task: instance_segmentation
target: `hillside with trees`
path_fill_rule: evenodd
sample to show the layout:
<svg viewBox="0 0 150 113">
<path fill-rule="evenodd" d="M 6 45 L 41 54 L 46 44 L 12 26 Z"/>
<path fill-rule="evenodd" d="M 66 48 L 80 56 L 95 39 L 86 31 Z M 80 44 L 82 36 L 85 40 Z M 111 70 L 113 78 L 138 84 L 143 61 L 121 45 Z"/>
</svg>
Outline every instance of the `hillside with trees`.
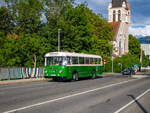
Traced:
<svg viewBox="0 0 150 113">
<path fill-rule="evenodd" d="M 142 43 L 146 44 L 150 44 L 150 36 L 145 36 L 147 37 L 143 37 L 139 38 L 139 42 Z"/>
</svg>

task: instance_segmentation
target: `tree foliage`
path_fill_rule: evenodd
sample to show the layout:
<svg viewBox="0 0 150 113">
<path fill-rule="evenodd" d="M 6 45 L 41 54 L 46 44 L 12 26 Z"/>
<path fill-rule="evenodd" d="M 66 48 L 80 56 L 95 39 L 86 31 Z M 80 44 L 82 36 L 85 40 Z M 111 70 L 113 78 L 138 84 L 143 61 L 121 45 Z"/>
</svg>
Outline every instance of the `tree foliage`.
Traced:
<svg viewBox="0 0 150 113">
<path fill-rule="evenodd" d="M 150 65 L 150 59 L 149 61 L 148 57 L 145 56 L 144 51 L 143 53 L 142 62 L 140 62 L 141 50 L 140 44 L 138 39 L 135 37 L 131 35 L 129 35 L 129 53 L 126 55 L 120 56 L 122 57 L 115 58 L 113 63 L 114 71 L 115 72 L 121 72 L 123 69 L 131 67 L 134 67 L 134 65 L 143 66 L 143 67 L 148 66 Z M 111 72 L 112 70 L 112 61 L 110 60 L 108 60 L 108 63 L 106 65 L 106 71 L 107 71 Z M 122 68 L 121 70 L 121 66 L 122 64 Z"/>
<path fill-rule="evenodd" d="M 130 54 L 140 56 L 141 50 L 140 44 L 138 39 L 132 35 L 129 35 L 129 52 Z"/>
<path fill-rule="evenodd" d="M 112 48 L 110 42 L 112 39 L 112 26 L 108 25 L 106 19 L 100 14 L 96 14 L 91 10 L 87 7 L 87 3 L 78 4 L 74 4 L 74 0 L 11 0 L 5 0 L 7 7 L 1 8 L 0 7 L 0 11 L 6 16 L 6 20 L 0 15 L 0 21 L 6 27 L 0 28 L 1 33 L 0 34 L 0 39 L 1 43 L 0 48 L 0 66 L 42 66 L 44 63 L 44 54 L 48 52 L 57 51 L 58 33 L 58 29 L 61 29 L 60 36 L 61 34 L 61 51 L 65 51 L 83 53 L 88 53 L 100 55 L 105 58 L 109 58 L 111 53 Z"/>
<path fill-rule="evenodd" d="M 14 25 L 13 20 L 13 16 L 11 12 L 5 7 L 1 7 L 0 10 L 0 32 L 2 32 L 6 35 L 12 32 L 13 30 Z"/>
</svg>

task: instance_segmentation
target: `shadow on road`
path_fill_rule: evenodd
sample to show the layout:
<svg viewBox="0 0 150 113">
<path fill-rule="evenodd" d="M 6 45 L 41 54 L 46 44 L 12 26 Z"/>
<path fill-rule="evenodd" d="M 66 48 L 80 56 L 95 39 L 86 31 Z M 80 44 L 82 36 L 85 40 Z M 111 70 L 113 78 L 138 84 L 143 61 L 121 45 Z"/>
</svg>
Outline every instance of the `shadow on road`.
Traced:
<svg viewBox="0 0 150 113">
<path fill-rule="evenodd" d="M 138 100 L 136 100 L 136 98 L 132 95 L 127 95 L 132 98 L 139 107 L 143 112 L 144 113 L 148 113 L 146 110 Z"/>
<path fill-rule="evenodd" d="M 55 80 L 51 79 L 53 80 L 49 80 L 48 82 L 62 82 L 66 83 L 73 82 L 72 80 L 60 80 L 62 79 Z M 81 78 L 77 81 L 76 82 L 80 81 L 89 80 L 95 80 L 89 77 L 83 77 L 85 78 Z M 96 79 L 104 78 L 103 77 L 103 76 L 97 76 Z"/>
</svg>

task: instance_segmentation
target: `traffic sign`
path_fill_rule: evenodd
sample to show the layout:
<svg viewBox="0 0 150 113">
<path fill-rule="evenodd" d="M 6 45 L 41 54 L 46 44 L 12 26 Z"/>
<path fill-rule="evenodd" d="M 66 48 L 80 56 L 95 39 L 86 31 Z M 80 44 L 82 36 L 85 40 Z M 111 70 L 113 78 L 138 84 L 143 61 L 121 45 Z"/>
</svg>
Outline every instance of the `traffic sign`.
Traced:
<svg viewBox="0 0 150 113">
<path fill-rule="evenodd" d="M 137 68 L 138 67 L 137 63 L 135 66 L 134 64 L 134 68 Z"/>
<path fill-rule="evenodd" d="M 104 59 L 104 63 L 108 62 L 106 61 L 108 60 Z"/>
</svg>

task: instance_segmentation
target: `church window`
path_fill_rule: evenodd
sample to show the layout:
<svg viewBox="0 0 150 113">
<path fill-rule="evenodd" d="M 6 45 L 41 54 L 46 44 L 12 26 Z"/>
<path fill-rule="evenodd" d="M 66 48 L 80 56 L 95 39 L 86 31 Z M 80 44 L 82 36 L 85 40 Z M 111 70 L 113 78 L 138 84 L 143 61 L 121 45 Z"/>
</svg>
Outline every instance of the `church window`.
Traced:
<svg viewBox="0 0 150 113">
<path fill-rule="evenodd" d="M 121 11 L 119 9 L 118 14 L 118 21 L 121 21 Z"/>
<path fill-rule="evenodd" d="M 116 21 L 116 11 L 114 9 L 113 14 L 113 21 Z"/>
</svg>

